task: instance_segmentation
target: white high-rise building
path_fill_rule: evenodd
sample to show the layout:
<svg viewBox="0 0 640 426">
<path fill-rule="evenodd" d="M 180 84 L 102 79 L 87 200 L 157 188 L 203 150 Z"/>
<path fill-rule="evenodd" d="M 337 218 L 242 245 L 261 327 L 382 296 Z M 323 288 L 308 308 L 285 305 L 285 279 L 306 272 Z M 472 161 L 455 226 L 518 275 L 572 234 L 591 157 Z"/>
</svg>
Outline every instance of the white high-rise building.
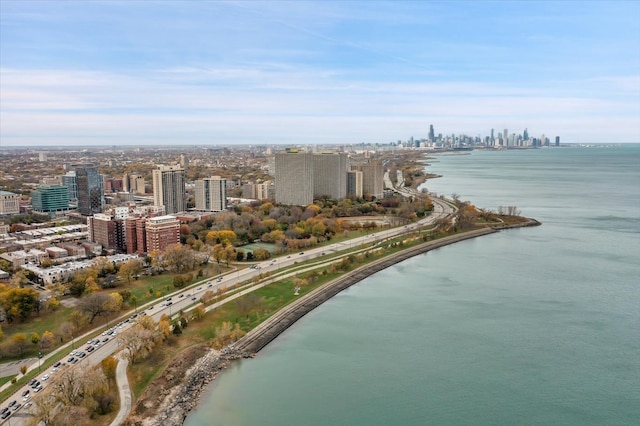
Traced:
<svg viewBox="0 0 640 426">
<path fill-rule="evenodd" d="M 153 183 L 154 205 L 159 206 L 163 205 L 167 214 L 171 214 L 186 211 L 186 194 L 185 190 L 186 184 L 186 177 L 185 170 L 178 166 L 159 166 L 159 169 L 153 171 Z"/>
<path fill-rule="evenodd" d="M 226 200 L 226 179 L 222 178 L 219 176 L 213 176 L 211 177 L 195 181 L 195 204 L 196 210 L 209 211 L 221 211 L 226 210 L 227 205 Z"/>
</svg>

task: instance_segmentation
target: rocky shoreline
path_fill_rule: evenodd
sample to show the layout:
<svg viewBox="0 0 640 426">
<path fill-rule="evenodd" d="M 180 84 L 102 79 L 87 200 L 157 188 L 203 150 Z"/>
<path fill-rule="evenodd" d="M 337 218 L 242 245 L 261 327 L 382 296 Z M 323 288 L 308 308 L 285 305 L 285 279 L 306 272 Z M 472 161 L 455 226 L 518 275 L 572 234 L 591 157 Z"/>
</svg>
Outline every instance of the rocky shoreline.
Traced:
<svg viewBox="0 0 640 426">
<path fill-rule="evenodd" d="M 189 356 L 175 360 L 163 375 L 166 386 L 153 386 L 162 390 L 152 395 L 147 395 L 153 392 L 149 389 L 136 403 L 129 416 L 123 424 L 129 426 L 179 425 L 183 424 L 189 412 L 198 405 L 201 394 L 208 384 L 215 379 L 220 372 L 236 359 L 251 357 L 299 319 L 336 294 L 367 277 L 381 270 L 412 257 L 446 245 L 472 238 L 499 232 L 496 228 L 482 228 L 415 246 L 361 267 L 316 289 L 295 302 L 285 307 L 255 329 L 251 331 L 232 346 L 219 351 L 204 347 L 199 349 L 203 354 L 189 362 Z M 505 229 L 541 225 L 538 221 L 531 219 L 525 223 L 513 225 L 505 225 L 499 229 Z"/>
</svg>

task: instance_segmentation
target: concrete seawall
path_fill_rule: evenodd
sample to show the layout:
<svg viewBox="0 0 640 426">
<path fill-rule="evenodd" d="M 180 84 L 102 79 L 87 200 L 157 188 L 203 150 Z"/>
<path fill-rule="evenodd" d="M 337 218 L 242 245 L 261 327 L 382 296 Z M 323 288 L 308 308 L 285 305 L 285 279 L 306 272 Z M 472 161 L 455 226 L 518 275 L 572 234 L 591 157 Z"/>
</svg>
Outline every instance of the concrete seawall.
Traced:
<svg viewBox="0 0 640 426">
<path fill-rule="evenodd" d="M 235 349 L 246 356 L 250 356 L 257 352 L 303 316 L 343 290 L 380 271 L 412 257 L 446 245 L 481 236 L 498 232 L 499 231 L 489 228 L 483 228 L 476 230 L 451 236 L 418 245 L 360 267 L 316 289 L 294 302 L 283 308 L 267 320 L 248 333 L 234 345 Z"/>
</svg>

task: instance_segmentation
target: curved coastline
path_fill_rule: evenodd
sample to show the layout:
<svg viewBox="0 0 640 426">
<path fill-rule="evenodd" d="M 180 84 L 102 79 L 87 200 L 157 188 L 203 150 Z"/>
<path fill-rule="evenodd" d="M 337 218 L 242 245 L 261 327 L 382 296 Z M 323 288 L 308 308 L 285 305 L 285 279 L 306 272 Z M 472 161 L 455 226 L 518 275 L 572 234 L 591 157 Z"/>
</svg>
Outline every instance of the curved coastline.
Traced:
<svg viewBox="0 0 640 426">
<path fill-rule="evenodd" d="M 422 254 L 434 249 L 462 241 L 499 232 L 499 230 L 541 225 L 534 219 L 529 219 L 528 222 L 494 228 L 483 228 L 473 230 L 417 245 L 358 268 L 316 289 L 285 307 L 233 344 L 221 351 L 210 350 L 185 372 L 184 379 L 171 389 L 164 389 L 161 395 L 141 397 L 127 419 L 123 424 L 139 426 L 170 424 L 183 424 L 188 414 L 199 404 L 201 395 L 206 386 L 217 377 L 218 373 L 227 367 L 233 360 L 254 357 L 259 351 L 302 317 L 343 290 L 380 271 L 417 255 Z M 156 407 L 154 417 L 146 417 L 143 413 L 147 409 L 137 409 L 140 404 L 149 409 L 151 405 Z"/>
</svg>

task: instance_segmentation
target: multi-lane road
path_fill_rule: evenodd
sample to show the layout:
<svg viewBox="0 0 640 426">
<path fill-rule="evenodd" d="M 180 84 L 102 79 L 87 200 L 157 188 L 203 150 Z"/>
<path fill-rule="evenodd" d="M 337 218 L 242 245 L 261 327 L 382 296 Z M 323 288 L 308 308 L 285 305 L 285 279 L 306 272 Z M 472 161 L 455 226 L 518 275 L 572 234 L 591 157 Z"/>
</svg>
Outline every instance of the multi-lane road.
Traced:
<svg viewBox="0 0 640 426">
<path fill-rule="evenodd" d="M 34 379 L 36 383 L 24 385 L 3 402 L 0 408 L 0 424 L 15 426 L 25 425 L 31 417 L 31 397 L 47 386 L 51 377 L 59 374 L 62 369 L 75 368 L 81 365 L 94 366 L 107 357 L 116 353 L 121 349 L 118 335 L 127 331 L 141 315 L 149 315 L 157 322 L 163 314 L 172 316 L 183 310 L 188 309 L 200 303 L 200 298 L 208 291 L 216 291 L 222 287 L 228 288 L 238 283 L 248 280 L 265 272 L 272 272 L 298 263 L 338 252 L 347 252 L 364 244 L 373 243 L 415 231 L 419 228 L 432 226 L 440 219 L 453 213 L 453 207 L 443 200 L 433 199 L 434 209 L 431 215 L 412 224 L 388 229 L 346 241 L 340 242 L 258 263 L 252 268 L 239 269 L 220 277 L 205 280 L 187 289 L 175 292 L 167 297 L 144 306 L 127 318 L 100 334 L 98 328 L 84 335 L 82 340 L 78 339 L 74 342 L 77 349 L 63 348 L 49 355 L 59 358 L 59 363 L 44 370 Z M 38 368 L 39 363 L 35 363 L 29 369 Z"/>
</svg>

